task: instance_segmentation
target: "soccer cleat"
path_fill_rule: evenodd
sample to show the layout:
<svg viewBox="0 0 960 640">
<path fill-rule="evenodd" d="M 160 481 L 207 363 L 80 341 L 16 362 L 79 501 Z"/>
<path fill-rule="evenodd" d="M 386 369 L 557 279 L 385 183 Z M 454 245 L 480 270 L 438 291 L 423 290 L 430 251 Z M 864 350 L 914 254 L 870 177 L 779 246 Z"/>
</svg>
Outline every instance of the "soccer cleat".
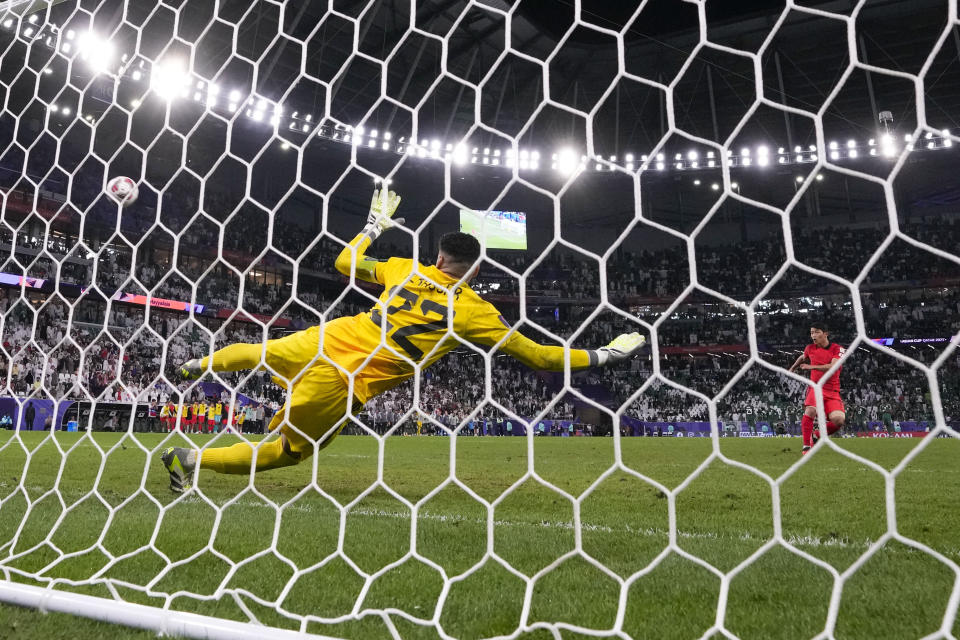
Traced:
<svg viewBox="0 0 960 640">
<path fill-rule="evenodd" d="M 820 438 L 820 432 L 819 428 L 815 428 L 812 433 L 812 439 L 813 445 L 816 445 Z"/>
<path fill-rule="evenodd" d="M 188 482 L 190 472 L 194 469 L 186 463 L 190 452 L 188 448 L 170 447 L 165 450 L 161 456 L 161 460 L 168 471 L 170 476 L 170 489 L 175 493 L 183 493 L 187 491 L 191 488 Z"/>
<path fill-rule="evenodd" d="M 202 361 L 199 359 L 192 359 L 182 364 L 179 369 L 179 373 L 184 379 L 191 380 L 199 379 L 203 375 Z"/>
<path fill-rule="evenodd" d="M 812 448 L 811 446 L 803 446 L 802 448 L 801 455 L 806 455 L 809 453 Z"/>
</svg>

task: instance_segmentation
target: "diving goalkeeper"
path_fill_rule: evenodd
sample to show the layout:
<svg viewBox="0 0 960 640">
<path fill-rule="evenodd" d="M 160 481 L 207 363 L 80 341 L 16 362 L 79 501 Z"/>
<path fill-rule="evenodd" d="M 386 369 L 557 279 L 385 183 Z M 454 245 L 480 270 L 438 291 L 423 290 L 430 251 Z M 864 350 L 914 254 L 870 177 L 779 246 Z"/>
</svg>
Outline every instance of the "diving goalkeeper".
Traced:
<svg viewBox="0 0 960 640">
<path fill-rule="evenodd" d="M 385 287 L 378 303 L 367 313 L 337 319 L 264 344 L 233 344 L 215 352 L 212 356 L 189 361 L 180 367 L 183 377 L 196 380 L 206 371 L 233 371 L 260 368 L 264 362 L 278 377 L 273 378 L 289 390 L 286 404 L 274 415 L 268 430 L 279 429 L 280 437 L 260 443 L 256 448 L 243 441 L 228 447 L 204 449 L 167 448 L 161 458 L 169 473 L 171 490 L 179 493 L 189 489 L 188 481 L 197 466 L 220 473 L 249 474 L 252 465 L 257 472 L 297 464 L 329 444 L 346 423 L 348 414 L 356 415 L 368 400 L 415 375 L 414 362 L 426 369 L 463 341 L 494 347 L 536 370 L 564 370 L 564 347 L 539 345 L 510 328 L 495 307 L 478 296 L 468 284 L 479 272 L 480 243 L 473 236 L 455 231 L 441 237 L 436 264 L 428 267 L 400 257 L 381 261 L 364 255 L 372 241 L 404 219 L 392 220 L 401 198 L 393 191 L 386 193 L 374 192 L 367 225 L 335 259 L 338 272 Z M 646 341 L 642 334 L 621 334 L 607 346 L 594 350 L 570 349 L 570 366 L 574 369 L 609 365 L 633 357 Z"/>
</svg>

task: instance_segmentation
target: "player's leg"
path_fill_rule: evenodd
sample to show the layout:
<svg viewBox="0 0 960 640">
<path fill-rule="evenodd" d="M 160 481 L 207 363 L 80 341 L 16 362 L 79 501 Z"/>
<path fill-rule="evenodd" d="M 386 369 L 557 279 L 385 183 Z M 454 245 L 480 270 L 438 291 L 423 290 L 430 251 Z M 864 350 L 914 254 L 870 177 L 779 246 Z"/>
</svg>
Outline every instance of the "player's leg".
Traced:
<svg viewBox="0 0 960 640">
<path fill-rule="evenodd" d="M 200 468 L 215 470 L 220 473 L 248 474 L 252 465 L 258 472 L 297 464 L 312 455 L 316 441 L 321 449 L 328 445 L 345 423 L 343 419 L 348 407 L 346 386 L 333 366 L 323 363 L 310 369 L 298 382 L 291 393 L 288 413 L 281 409 L 271 422 L 271 429 L 280 429 L 281 437 L 273 440 L 263 440 L 255 450 L 256 443 L 241 442 L 229 447 L 207 449 L 201 453 L 195 450 L 176 448 L 167 449 L 160 458 L 170 473 L 172 490 L 179 493 L 189 488 L 187 481 L 199 459 Z M 360 408 L 355 404 L 354 413 Z"/>
<path fill-rule="evenodd" d="M 825 398 L 824 401 L 825 412 L 828 417 L 828 421 L 826 426 L 828 435 L 831 435 L 844 427 L 845 423 L 845 408 L 841 399 L 838 397 Z"/>
<path fill-rule="evenodd" d="M 266 345 L 241 343 L 233 344 L 216 351 L 212 356 L 191 360 L 181 366 L 180 373 L 186 379 L 198 379 L 208 367 L 215 371 L 237 371 L 259 368 L 264 360 L 269 367 L 287 379 L 295 377 L 313 358 L 319 351 L 319 327 L 315 326 L 282 338 L 267 341 Z"/>
<path fill-rule="evenodd" d="M 802 448 L 802 454 L 806 454 L 814 444 L 813 436 L 814 430 L 814 422 L 817 415 L 817 410 L 815 405 L 811 403 L 812 389 L 808 391 L 805 401 L 804 411 L 801 422 Z"/>
</svg>

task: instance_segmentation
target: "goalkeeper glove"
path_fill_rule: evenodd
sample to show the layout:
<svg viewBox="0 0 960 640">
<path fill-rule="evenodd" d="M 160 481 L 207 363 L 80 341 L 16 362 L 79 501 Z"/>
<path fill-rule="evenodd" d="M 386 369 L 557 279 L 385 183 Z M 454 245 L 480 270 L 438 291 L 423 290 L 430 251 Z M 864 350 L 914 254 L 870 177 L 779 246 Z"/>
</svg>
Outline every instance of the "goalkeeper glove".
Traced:
<svg viewBox="0 0 960 640">
<path fill-rule="evenodd" d="M 646 341 L 645 336 L 635 332 L 628 334 L 622 334 L 617 337 L 606 346 L 596 350 L 597 360 L 597 366 L 603 366 L 616 363 L 633 357 L 644 345 Z"/>
<path fill-rule="evenodd" d="M 375 241 L 383 232 L 405 222 L 403 217 L 391 220 L 402 199 L 396 192 L 391 191 L 381 194 L 380 190 L 374 190 L 367 224 L 362 231 Z"/>
</svg>

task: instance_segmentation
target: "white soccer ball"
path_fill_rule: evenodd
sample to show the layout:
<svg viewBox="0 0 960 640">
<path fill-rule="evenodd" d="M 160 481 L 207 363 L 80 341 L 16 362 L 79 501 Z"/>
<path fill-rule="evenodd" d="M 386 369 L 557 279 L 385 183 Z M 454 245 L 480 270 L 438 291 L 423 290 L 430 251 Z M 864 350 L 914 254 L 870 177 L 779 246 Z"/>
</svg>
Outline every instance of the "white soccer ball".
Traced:
<svg viewBox="0 0 960 640">
<path fill-rule="evenodd" d="M 106 190 L 107 194 L 122 206 L 127 207 L 136 201 L 138 197 L 138 188 L 136 182 L 130 178 L 123 176 L 118 176 L 113 178 L 108 182 Z"/>
</svg>

